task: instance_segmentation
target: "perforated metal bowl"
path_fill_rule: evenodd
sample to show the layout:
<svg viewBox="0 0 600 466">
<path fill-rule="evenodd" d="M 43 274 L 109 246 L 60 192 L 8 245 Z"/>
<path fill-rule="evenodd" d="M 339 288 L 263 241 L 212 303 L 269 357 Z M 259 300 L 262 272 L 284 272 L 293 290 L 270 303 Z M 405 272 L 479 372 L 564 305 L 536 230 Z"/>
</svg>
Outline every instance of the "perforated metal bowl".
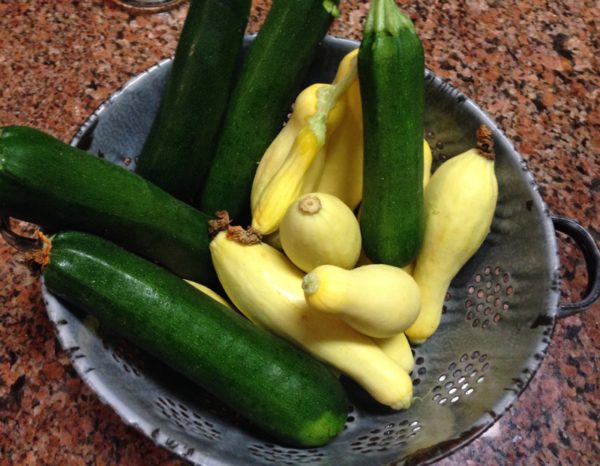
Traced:
<svg viewBox="0 0 600 466">
<path fill-rule="evenodd" d="M 473 102 L 429 72 L 426 79 L 426 136 L 434 150 L 436 160 L 458 154 L 473 145 L 475 130 L 482 122 L 493 128 L 497 154 L 496 170 L 499 181 L 499 201 L 489 238 L 451 284 L 440 329 L 426 344 L 415 349 L 416 366 L 412 375 L 417 400 L 408 411 L 394 412 L 376 404 L 350 381 L 345 381 L 351 402 L 345 430 L 327 447 L 308 449 L 287 448 L 260 434 L 222 404 L 169 369 L 119 339 L 96 331 L 79 312 L 68 307 L 44 290 L 47 310 L 77 371 L 90 387 L 129 424 L 136 427 L 156 442 L 196 464 L 210 465 L 335 464 L 353 465 L 427 462 L 449 453 L 487 429 L 513 403 L 534 374 L 544 356 L 557 316 L 584 308 L 598 297 L 598 248 L 587 232 L 573 221 L 552 218 L 539 195 L 532 178 L 522 160 L 502 134 Z M 150 126 L 171 64 L 168 59 L 137 77 L 100 107 L 81 128 L 72 143 L 132 170 Z M 585 300 L 566 309 L 559 308 L 559 266 L 554 226 L 575 238 L 586 258 L 591 282 Z M 309 74 L 309 81 L 331 81 L 340 59 L 358 43 L 327 37 Z"/>
</svg>

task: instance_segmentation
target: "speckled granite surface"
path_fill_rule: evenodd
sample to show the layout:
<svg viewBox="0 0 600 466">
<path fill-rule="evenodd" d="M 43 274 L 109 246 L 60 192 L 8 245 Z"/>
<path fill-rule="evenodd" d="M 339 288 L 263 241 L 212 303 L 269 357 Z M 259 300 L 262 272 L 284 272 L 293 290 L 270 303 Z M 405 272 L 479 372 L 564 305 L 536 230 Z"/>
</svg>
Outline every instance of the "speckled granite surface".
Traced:
<svg viewBox="0 0 600 466">
<path fill-rule="evenodd" d="M 459 1 L 431 0 L 401 2 L 413 18 L 425 45 L 427 66 L 475 100 L 498 123 L 526 159 L 540 187 L 540 191 L 554 213 L 577 219 L 598 239 L 600 235 L 600 60 L 600 6 L 593 0 L 526 1 L 468 0 Z M 172 53 L 188 7 L 184 5 L 172 11 L 148 16 L 133 15 L 101 0 L 44 1 L 0 0 L 0 125 L 19 124 L 37 127 L 68 141 L 86 116 L 112 92 L 136 74 Z M 185 463 L 121 422 L 76 375 L 55 337 L 44 310 L 38 283 L 21 264 L 14 262 L 14 252 L 0 240 L 0 465 L 159 465 L 177 465 Z M 482 437 L 439 463 L 443 465 L 566 464 L 596 464 L 600 463 L 600 304 L 584 313 L 559 321 L 548 353 L 533 381 L 507 414 Z M 564 300 L 577 299 L 586 283 L 581 257 L 568 241 L 560 242 Z M 368 2 L 341 0 L 342 15 L 331 27 L 331 34 L 358 39 Z M 257 29 L 271 2 L 255 0 L 249 30 Z"/>
</svg>

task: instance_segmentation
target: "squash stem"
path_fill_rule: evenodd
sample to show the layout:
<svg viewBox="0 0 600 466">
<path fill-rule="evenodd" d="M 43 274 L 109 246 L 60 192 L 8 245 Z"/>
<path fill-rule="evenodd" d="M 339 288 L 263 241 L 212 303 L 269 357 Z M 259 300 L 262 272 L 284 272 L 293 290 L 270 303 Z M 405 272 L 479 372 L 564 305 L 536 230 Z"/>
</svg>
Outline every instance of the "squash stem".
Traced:
<svg viewBox="0 0 600 466">
<path fill-rule="evenodd" d="M 303 278 L 302 284 L 302 288 L 305 294 L 312 295 L 318 292 L 320 285 L 320 281 L 317 275 L 311 272 Z"/>
<path fill-rule="evenodd" d="M 327 125 L 327 119 L 329 114 L 340 98 L 356 77 L 357 73 L 357 62 L 355 57 L 351 62 L 348 72 L 341 80 L 334 84 L 323 86 L 317 90 L 317 107 L 316 111 L 309 119 L 307 123 L 317 139 L 318 143 L 322 146 L 325 144 Z"/>
<path fill-rule="evenodd" d="M 319 198 L 315 195 L 311 195 L 303 198 L 298 204 L 298 208 L 301 212 L 305 214 L 310 215 L 317 213 L 321 210 L 322 204 Z"/>
<path fill-rule="evenodd" d="M 208 221 L 209 235 L 212 237 L 216 236 L 219 232 L 224 231 L 228 229 L 232 222 L 227 211 L 224 210 L 215 212 L 216 219 L 212 219 Z"/>
<path fill-rule="evenodd" d="M 262 240 L 262 236 L 259 231 L 258 231 L 251 226 L 245 229 L 239 225 L 235 226 L 231 225 L 232 222 L 227 211 L 218 211 L 216 214 L 217 219 L 210 220 L 208 221 L 209 229 L 209 235 L 214 238 L 219 232 L 226 231 L 227 237 L 243 244 L 259 244 Z"/>
<path fill-rule="evenodd" d="M 487 125 L 483 124 L 476 130 L 476 145 L 478 153 L 488 160 L 494 161 L 495 159 L 494 144 L 492 136 L 492 131 Z"/>
</svg>

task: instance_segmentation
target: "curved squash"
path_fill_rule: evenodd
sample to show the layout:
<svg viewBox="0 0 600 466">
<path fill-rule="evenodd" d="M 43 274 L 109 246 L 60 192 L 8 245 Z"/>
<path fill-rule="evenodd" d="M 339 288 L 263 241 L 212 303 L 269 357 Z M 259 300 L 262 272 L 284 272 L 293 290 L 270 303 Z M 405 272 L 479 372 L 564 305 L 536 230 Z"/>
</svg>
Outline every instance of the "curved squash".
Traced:
<svg viewBox="0 0 600 466">
<path fill-rule="evenodd" d="M 469 150 L 448 160 L 440 166 L 432 176 L 425 192 L 426 223 L 423 246 L 417 258 L 413 276 L 421 289 L 422 308 L 418 318 L 411 327 L 406 330 L 406 334 L 412 343 L 422 343 L 433 334 L 439 325 L 445 296 L 452 279 L 483 243 L 490 229 L 497 201 L 498 185 L 494 170 L 494 156 L 491 129 L 482 125 L 477 132 L 477 147 Z"/>
<path fill-rule="evenodd" d="M 305 301 L 301 286 L 303 274 L 280 252 L 264 243 L 243 244 L 228 236 L 227 232 L 221 232 L 211 242 L 210 249 L 215 269 L 228 296 L 243 313 L 251 317 L 259 325 L 297 344 L 317 358 L 327 363 L 356 381 L 379 402 L 395 409 L 405 409 L 410 405 L 412 397 L 412 381 L 406 372 L 383 352 L 372 340 L 353 329 L 336 316 L 311 310 Z"/>
<path fill-rule="evenodd" d="M 390 337 L 402 332 L 414 322 L 420 310 L 420 293 L 417 284 L 409 274 L 399 268 L 383 264 L 371 264 L 348 270 L 329 265 L 319 266 L 304 277 L 302 285 L 306 299 L 310 306 L 316 310 L 337 315 L 356 330 L 366 335 L 378 338 Z"/>
</svg>

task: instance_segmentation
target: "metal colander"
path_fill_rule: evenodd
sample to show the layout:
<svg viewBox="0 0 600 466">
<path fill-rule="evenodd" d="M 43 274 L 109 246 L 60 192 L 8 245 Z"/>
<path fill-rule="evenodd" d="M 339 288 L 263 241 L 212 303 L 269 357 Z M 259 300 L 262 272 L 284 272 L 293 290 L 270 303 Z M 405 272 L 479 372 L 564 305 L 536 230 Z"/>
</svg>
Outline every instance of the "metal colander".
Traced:
<svg viewBox="0 0 600 466">
<path fill-rule="evenodd" d="M 351 403 L 344 431 L 330 444 L 320 448 L 302 449 L 290 448 L 267 438 L 214 398 L 152 358 L 115 337 L 98 330 L 79 311 L 71 309 L 43 290 L 49 315 L 57 328 L 59 338 L 84 381 L 129 424 L 134 426 L 158 443 L 196 464 L 317 465 L 341 464 L 350 465 L 427 462 L 449 453 L 487 429 L 512 404 L 534 374 L 544 356 L 559 310 L 559 263 L 553 222 L 522 159 L 490 120 L 469 99 L 429 72 L 426 78 L 426 134 L 437 162 L 473 146 L 475 130 L 482 122 L 493 128 L 497 156 L 496 171 L 499 181 L 499 199 L 491 232 L 479 251 L 458 274 L 448 292 L 441 326 L 436 334 L 422 346 L 415 349 L 416 365 L 412 374 L 416 399 L 409 411 L 395 412 L 376 404 L 353 382 L 343 379 Z M 171 61 L 167 59 L 127 84 L 91 116 L 71 143 L 132 170 L 157 109 Z M 585 301 L 572 306 L 577 311 L 598 297 L 598 251 L 589 234 L 572 221 L 556 219 L 556 227 L 573 237 L 584 252 L 590 274 L 590 287 Z M 333 77 L 340 59 L 358 43 L 327 37 L 309 74 L 309 82 L 329 82 Z"/>
</svg>

